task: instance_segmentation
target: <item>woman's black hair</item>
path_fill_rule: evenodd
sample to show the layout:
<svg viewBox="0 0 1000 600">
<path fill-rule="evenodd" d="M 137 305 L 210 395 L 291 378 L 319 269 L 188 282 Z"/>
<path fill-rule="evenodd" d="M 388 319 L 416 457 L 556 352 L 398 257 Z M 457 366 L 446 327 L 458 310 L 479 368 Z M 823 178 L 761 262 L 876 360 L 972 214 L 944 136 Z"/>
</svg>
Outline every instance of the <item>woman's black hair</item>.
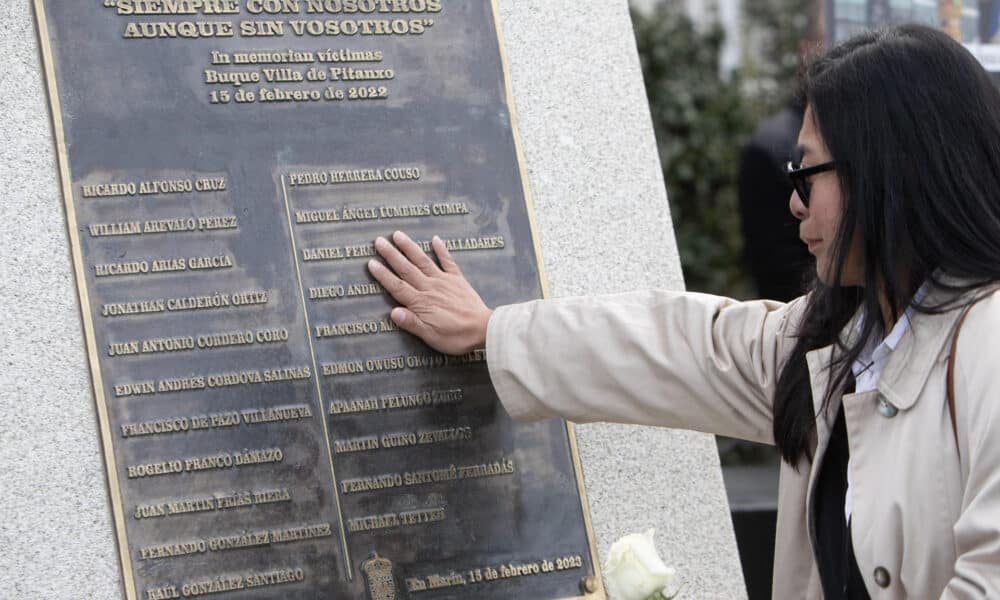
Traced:
<svg viewBox="0 0 1000 600">
<path fill-rule="evenodd" d="M 805 68 L 800 92 L 836 165 L 843 205 L 841 222 L 835 239 L 830 281 L 815 283 L 792 351 L 778 378 L 774 401 L 774 437 L 784 460 L 796 467 L 802 459 L 812 460 L 816 419 L 805 353 L 829 345 L 837 346 L 820 412 L 828 407 L 832 396 L 852 379 L 851 366 L 871 338 L 882 331 L 880 295 L 884 297 L 894 322 L 912 301 L 921 284 L 945 290 L 949 301 L 913 307 L 922 312 L 942 312 L 967 302 L 969 291 L 1000 278 L 1000 94 L 987 73 L 966 49 L 944 33 L 925 26 L 905 25 L 861 34 L 829 50 Z M 854 235 L 861 240 L 864 287 L 843 287 L 840 280 Z M 843 340 L 839 334 L 860 308 L 874 318 L 865 318 L 859 335 Z"/>
</svg>

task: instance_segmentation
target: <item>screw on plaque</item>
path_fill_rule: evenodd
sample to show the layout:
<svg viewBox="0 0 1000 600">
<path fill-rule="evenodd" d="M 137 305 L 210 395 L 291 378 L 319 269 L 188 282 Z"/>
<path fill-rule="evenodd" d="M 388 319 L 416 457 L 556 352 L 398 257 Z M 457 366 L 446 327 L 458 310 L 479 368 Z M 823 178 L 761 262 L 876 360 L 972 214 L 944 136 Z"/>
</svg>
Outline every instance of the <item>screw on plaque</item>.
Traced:
<svg viewBox="0 0 1000 600">
<path fill-rule="evenodd" d="M 588 576 L 581 579 L 580 586 L 582 591 L 587 594 L 595 594 L 598 590 L 598 579 L 594 576 Z"/>
<path fill-rule="evenodd" d="M 366 579 L 369 600 L 398 600 L 398 594 L 395 579 L 393 575 L 393 567 L 392 562 L 379 556 L 377 552 L 373 552 L 370 558 L 362 564 L 361 569 Z"/>
</svg>

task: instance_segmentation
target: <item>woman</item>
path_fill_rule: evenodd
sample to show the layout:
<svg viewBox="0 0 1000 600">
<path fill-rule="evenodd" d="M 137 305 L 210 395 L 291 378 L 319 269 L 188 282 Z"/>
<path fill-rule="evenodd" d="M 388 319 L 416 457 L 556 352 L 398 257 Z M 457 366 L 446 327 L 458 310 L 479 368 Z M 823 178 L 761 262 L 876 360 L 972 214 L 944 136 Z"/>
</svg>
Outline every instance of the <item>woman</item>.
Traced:
<svg viewBox="0 0 1000 600">
<path fill-rule="evenodd" d="M 801 159 L 788 170 L 795 188 L 789 207 L 800 222 L 800 236 L 816 260 L 816 282 L 809 294 L 790 303 L 742 302 L 693 293 L 641 292 L 611 297 L 546 300 L 490 310 L 471 288 L 439 239 L 433 245 L 440 268 L 401 232 L 375 246 L 392 269 L 372 260 L 370 271 L 402 305 L 391 312 L 394 322 L 442 352 L 458 354 L 486 345 L 492 381 L 509 414 L 521 420 L 559 415 L 578 422 L 609 421 L 682 427 L 778 445 L 782 455 L 774 583 L 774 598 L 1000 598 L 1000 401 L 999 348 L 990 343 L 1000 329 L 1000 299 L 990 294 L 1000 277 L 1000 96 L 973 56 L 946 35 L 922 26 L 904 26 L 853 38 L 812 63 L 803 77 L 803 95 L 808 107 L 799 137 Z M 954 367 L 954 420 L 948 404 L 948 365 Z M 957 327 L 962 326 L 954 355 L 951 343 Z"/>
</svg>

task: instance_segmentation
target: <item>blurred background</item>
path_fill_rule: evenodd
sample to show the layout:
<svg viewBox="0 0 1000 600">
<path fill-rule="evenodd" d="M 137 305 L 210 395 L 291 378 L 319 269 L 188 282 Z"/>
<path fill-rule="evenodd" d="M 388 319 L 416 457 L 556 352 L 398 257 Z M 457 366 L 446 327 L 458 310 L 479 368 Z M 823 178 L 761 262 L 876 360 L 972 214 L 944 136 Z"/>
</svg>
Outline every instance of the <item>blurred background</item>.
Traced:
<svg viewBox="0 0 1000 600">
<path fill-rule="evenodd" d="M 784 163 L 792 159 L 803 110 L 795 100 L 797 74 L 810 55 L 862 31 L 892 23 L 916 22 L 940 28 L 963 43 L 1000 82 L 1000 0 L 629 0 L 687 289 L 744 299 L 765 298 L 786 301 L 801 294 L 813 271 L 810 258 L 799 240 L 797 223 L 787 210 L 791 188 L 784 174 Z M 719 451 L 750 600 L 770 599 L 779 458 L 774 448 L 718 437 Z"/>
</svg>

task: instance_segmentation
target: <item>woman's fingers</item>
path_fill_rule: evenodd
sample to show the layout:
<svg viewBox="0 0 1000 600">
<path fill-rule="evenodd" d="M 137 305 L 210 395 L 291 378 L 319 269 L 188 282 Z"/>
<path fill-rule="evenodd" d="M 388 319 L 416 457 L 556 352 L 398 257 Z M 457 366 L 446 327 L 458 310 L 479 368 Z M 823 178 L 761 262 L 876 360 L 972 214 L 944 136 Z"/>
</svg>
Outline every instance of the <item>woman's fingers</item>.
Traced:
<svg viewBox="0 0 1000 600">
<path fill-rule="evenodd" d="M 432 276 L 441 272 L 438 268 L 419 245 L 412 240 L 404 232 L 398 231 L 393 234 L 393 241 L 396 245 L 410 261 L 414 265 L 426 276 Z"/>
<path fill-rule="evenodd" d="M 375 260 L 370 260 L 368 264 L 368 269 L 372 276 L 385 288 L 396 301 L 404 305 L 408 305 L 415 300 L 416 292 L 412 286 L 402 279 L 381 263 Z"/>
<path fill-rule="evenodd" d="M 401 329 L 425 340 L 430 332 L 428 327 L 417 315 L 407 308 L 399 307 L 393 309 L 390 316 L 393 322 Z"/>
<path fill-rule="evenodd" d="M 452 257 L 443 240 L 439 236 L 434 236 L 432 243 L 432 247 L 441 265 L 442 269 L 446 272 L 454 274 L 462 274 L 457 262 Z"/>
<path fill-rule="evenodd" d="M 434 349 L 447 354 L 459 355 L 484 346 L 487 323 L 492 312 L 462 274 L 443 241 L 435 235 L 432 246 L 444 270 L 439 269 L 418 244 L 399 231 L 392 236 L 398 248 L 382 237 L 374 242 L 378 252 L 388 264 L 373 259 L 367 265 L 372 275 L 401 306 L 394 308 L 390 316 L 399 328 L 420 338 Z"/>
<path fill-rule="evenodd" d="M 375 240 L 376 251 L 383 257 L 392 268 L 398 278 L 418 289 L 422 288 L 426 277 L 413 263 L 385 238 L 380 237 Z"/>
</svg>

